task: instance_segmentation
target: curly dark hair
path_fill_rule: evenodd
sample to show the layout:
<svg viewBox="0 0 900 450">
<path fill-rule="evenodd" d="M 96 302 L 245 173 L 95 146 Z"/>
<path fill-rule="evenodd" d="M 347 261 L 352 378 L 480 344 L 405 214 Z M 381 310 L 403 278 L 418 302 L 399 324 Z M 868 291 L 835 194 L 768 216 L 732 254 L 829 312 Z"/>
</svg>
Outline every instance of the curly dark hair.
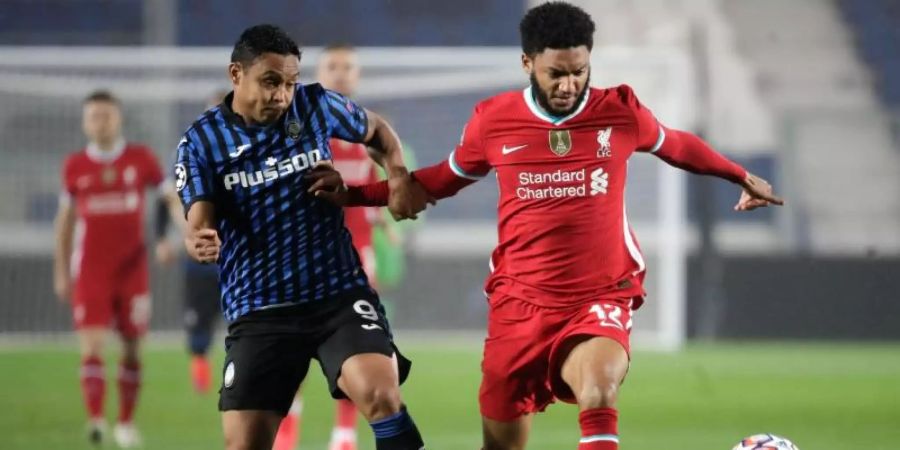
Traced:
<svg viewBox="0 0 900 450">
<path fill-rule="evenodd" d="M 283 30 L 275 25 L 263 24 L 248 28 L 242 32 L 233 49 L 231 56 L 231 62 L 237 62 L 247 66 L 252 65 L 253 61 L 264 53 L 273 53 L 281 55 L 294 55 L 299 58 L 301 53 L 295 41 Z"/>
<path fill-rule="evenodd" d="M 555 49 L 563 49 L 585 45 L 590 51 L 593 46 L 593 36 L 595 29 L 595 25 L 589 14 L 577 6 L 561 1 L 551 1 L 530 9 L 522 19 L 519 26 L 523 53 L 532 57 L 548 48 Z"/>
</svg>

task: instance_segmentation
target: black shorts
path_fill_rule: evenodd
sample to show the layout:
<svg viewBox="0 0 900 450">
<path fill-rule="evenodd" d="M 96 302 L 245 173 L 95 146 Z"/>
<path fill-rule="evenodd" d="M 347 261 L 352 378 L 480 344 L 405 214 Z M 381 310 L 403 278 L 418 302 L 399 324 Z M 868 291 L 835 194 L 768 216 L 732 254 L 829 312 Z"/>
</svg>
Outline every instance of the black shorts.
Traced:
<svg viewBox="0 0 900 450">
<path fill-rule="evenodd" d="M 221 314 L 220 307 L 220 293 L 218 283 L 218 275 L 216 271 L 204 270 L 193 268 L 186 268 L 184 279 L 184 322 L 186 330 L 190 333 L 197 331 L 212 332 L 213 325 Z"/>
<path fill-rule="evenodd" d="M 286 415 L 297 390 L 307 373 L 312 359 L 318 360 L 326 377 L 331 395 L 334 399 L 347 398 L 337 385 L 344 361 L 355 354 L 374 353 L 397 357 L 400 383 L 404 382 L 410 370 L 411 362 L 401 355 L 394 343 L 382 305 L 374 292 L 364 290 L 345 293 L 339 297 L 319 302 L 280 307 L 254 312 L 240 318 L 230 324 L 226 341 L 226 356 L 219 402 L 219 410 L 267 410 Z"/>
</svg>

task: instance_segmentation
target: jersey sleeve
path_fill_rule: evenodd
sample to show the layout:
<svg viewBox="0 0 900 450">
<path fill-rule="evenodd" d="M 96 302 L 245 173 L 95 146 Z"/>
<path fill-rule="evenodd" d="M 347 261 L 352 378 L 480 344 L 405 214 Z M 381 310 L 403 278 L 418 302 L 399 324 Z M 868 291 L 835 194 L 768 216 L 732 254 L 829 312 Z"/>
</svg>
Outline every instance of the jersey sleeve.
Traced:
<svg viewBox="0 0 900 450">
<path fill-rule="evenodd" d="M 151 149 L 147 148 L 145 150 L 145 160 L 143 173 L 143 177 L 145 186 L 155 188 L 161 186 L 165 178 L 158 159 Z"/>
<path fill-rule="evenodd" d="M 363 143 L 368 131 L 368 117 L 364 109 L 348 98 L 334 91 L 323 90 L 322 103 L 325 114 L 329 136 L 355 143 Z"/>
<path fill-rule="evenodd" d="M 71 204 L 71 200 L 76 194 L 77 185 L 76 184 L 76 177 L 74 164 L 74 160 L 72 157 L 68 157 L 64 162 L 61 172 L 61 182 L 62 188 L 59 195 L 59 199 L 60 205 L 67 206 Z"/>
<path fill-rule="evenodd" d="M 213 173 L 205 156 L 201 153 L 199 148 L 185 137 L 178 145 L 175 162 L 172 175 L 178 196 L 184 208 L 185 216 L 194 203 L 201 200 L 212 200 L 214 193 L 214 184 Z"/>
<path fill-rule="evenodd" d="M 471 117 L 463 129 L 459 144 L 450 155 L 448 162 L 451 169 L 458 177 L 474 180 L 481 180 L 492 168 L 487 160 L 483 137 L 483 112 L 480 106 L 476 106 Z"/>
<path fill-rule="evenodd" d="M 637 151 L 654 153 L 661 148 L 665 140 L 665 133 L 664 129 L 652 112 L 640 103 L 630 86 L 626 85 L 621 85 L 617 89 L 620 98 L 632 113 L 635 121 L 637 137 Z"/>
</svg>

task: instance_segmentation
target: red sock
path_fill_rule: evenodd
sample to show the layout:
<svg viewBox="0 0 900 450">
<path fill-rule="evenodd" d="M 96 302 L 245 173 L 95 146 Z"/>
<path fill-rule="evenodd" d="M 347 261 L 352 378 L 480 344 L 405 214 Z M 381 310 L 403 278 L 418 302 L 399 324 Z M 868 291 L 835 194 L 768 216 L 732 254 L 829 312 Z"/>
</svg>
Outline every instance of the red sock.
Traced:
<svg viewBox="0 0 900 450">
<path fill-rule="evenodd" d="M 130 423 L 137 403 L 138 393 L 140 389 L 141 379 L 141 370 L 140 363 L 136 362 L 122 362 L 119 367 L 118 381 L 119 399 L 119 423 Z"/>
<path fill-rule="evenodd" d="M 344 399 L 336 401 L 336 407 L 335 428 L 346 428 L 355 429 L 357 420 L 357 409 L 351 400 Z"/>
<path fill-rule="evenodd" d="M 579 421 L 582 433 L 582 437 L 577 450 L 618 450 L 617 410 L 613 408 L 596 408 L 583 411 L 579 414 Z"/>
<path fill-rule="evenodd" d="M 302 410 L 302 401 L 295 400 L 288 413 L 284 418 L 279 426 L 273 446 L 273 450 L 293 450 L 299 442 L 300 421 L 300 417 Z"/>
<path fill-rule="evenodd" d="M 103 416 L 103 409 L 105 393 L 105 377 L 103 361 L 100 357 L 93 356 L 82 359 L 80 374 L 80 383 L 85 404 L 88 414 L 91 419 L 101 419 Z"/>
</svg>

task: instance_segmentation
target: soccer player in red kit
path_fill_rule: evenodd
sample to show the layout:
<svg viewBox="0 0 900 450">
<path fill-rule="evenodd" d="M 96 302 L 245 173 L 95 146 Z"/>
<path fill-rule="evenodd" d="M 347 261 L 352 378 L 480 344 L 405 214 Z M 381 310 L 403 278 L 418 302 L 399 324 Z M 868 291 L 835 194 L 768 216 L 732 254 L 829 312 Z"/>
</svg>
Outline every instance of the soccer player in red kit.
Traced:
<svg viewBox="0 0 900 450">
<path fill-rule="evenodd" d="M 355 94 L 360 78 L 360 68 L 355 48 L 346 44 L 333 44 L 323 48 L 317 63 L 317 80 L 324 87 L 350 98 Z M 373 207 L 349 207 L 344 210 L 345 225 L 351 234 L 353 245 L 359 255 L 361 263 L 373 287 L 377 287 L 374 252 L 372 243 L 373 227 L 383 223 L 380 210 Z M 329 143 L 332 153 L 334 167 L 346 182 L 360 185 L 379 181 L 376 163 L 371 158 L 365 145 L 332 138 Z M 336 402 L 335 421 L 328 450 L 356 450 L 356 433 L 357 407 L 349 399 L 340 399 Z M 302 400 L 299 391 L 289 412 L 282 421 L 277 433 L 273 450 L 293 450 L 299 440 Z"/>
<path fill-rule="evenodd" d="M 164 179 L 156 157 L 150 149 L 139 144 L 127 143 L 121 138 L 121 111 L 118 99 L 107 91 L 97 91 L 86 98 L 83 105 L 83 128 L 89 142 L 85 149 L 69 155 L 63 166 L 62 177 L 63 190 L 56 222 L 56 245 L 54 277 L 55 292 L 62 301 L 71 300 L 74 323 L 80 342 L 82 361 L 80 374 L 82 391 L 89 416 L 89 439 L 99 444 L 105 431 L 103 408 L 105 389 L 103 349 L 108 329 L 113 324 L 123 341 L 123 354 L 118 370 L 119 414 L 113 437 L 121 448 L 140 446 L 140 437 L 132 422 L 141 380 L 139 343 L 148 326 L 151 309 L 148 281 L 147 254 L 143 232 L 144 194 L 147 187 L 158 187 Z"/>
<path fill-rule="evenodd" d="M 458 145 L 447 161 L 412 173 L 423 189 L 415 207 L 423 207 L 426 200 L 446 198 L 495 170 L 499 188 L 498 244 L 490 260 L 492 271 L 484 287 L 489 299 L 488 335 L 484 345 L 483 374 L 479 397 L 485 450 L 525 448 L 533 414 L 542 411 L 555 400 L 578 404 L 581 435 L 578 450 L 618 450 L 618 415 L 616 404 L 619 388 L 629 368 L 632 314 L 643 302 L 644 259 L 626 217 L 624 197 L 628 159 L 637 153 L 652 154 L 669 164 L 694 173 L 713 175 L 740 185 L 744 189 L 736 208 L 742 211 L 784 202 L 772 194 L 771 185 L 720 155 L 695 135 L 663 126 L 626 85 L 605 89 L 589 88 L 590 60 L 595 23 L 582 9 L 563 2 L 547 2 L 528 11 L 520 24 L 523 68 L 532 81 L 527 89 L 500 94 L 478 103 Z M 316 194 L 349 205 L 385 205 L 388 193 L 386 182 L 348 189 L 320 191 Z M 320 174 L 315 187 L 340 187 L 333 172 Z"/>
</svg>

